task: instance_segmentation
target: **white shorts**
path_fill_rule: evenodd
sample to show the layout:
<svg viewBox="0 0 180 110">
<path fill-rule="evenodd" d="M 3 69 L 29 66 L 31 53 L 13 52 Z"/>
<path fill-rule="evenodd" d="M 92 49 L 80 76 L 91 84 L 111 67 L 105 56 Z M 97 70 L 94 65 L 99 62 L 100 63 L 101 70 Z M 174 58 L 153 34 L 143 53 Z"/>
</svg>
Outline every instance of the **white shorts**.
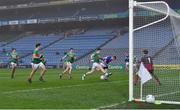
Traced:
<svg viewBox="0 0 180 110">
<path fill-rule="evenodd" d="M 68 66 L 72 66 L 72 63 L 70 62 L 66 62 L 64 63 Z"/>
<path fill-rule="evenodd" d="M 40 67 L 44 67 L 45 65 L 41 62 L 38 64 L 31 63 L 32 67 L 32 68 L 37 69 Z"/>
<path fill-rule="evenodd" d="M 95 62 L 94 64 L 93 62 L 92 69 L 94 69 L 101 66 L 100 64 Z"/>
<path fill-rule="evenodd" d="M 16 68 L 17 64 L 18 63 L 11 62 L 11 64 L 10 62 L 11 66 L 15 66 Z"/>
</svg>

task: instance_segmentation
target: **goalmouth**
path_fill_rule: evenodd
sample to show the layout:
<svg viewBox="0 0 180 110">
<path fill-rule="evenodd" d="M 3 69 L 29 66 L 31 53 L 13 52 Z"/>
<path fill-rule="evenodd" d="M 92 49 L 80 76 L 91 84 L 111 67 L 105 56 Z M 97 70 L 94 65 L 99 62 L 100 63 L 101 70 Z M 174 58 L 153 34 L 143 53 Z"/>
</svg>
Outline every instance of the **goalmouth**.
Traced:
<svg viewBox="0 0 180 110">
<path fill-rule="evenodd" d="M 151 95 L 155 96 L 155 100 L 161 103 L 174 104 L 180 104 L 180 14 L 179 14 L 169 7 L 168 3 L 162 1 L 142 2 L 138 2 L 133 0 L 129 0 L 129 101 L 138 100 L 144 102 L 146 101 L 146 96 Z M 139 77 L 138 72 L 139 68 L 139 64 L 143 55 L 142 50 L 144 49 L 148 50 L 149 54 L 147 55 L 152 56 L 154 69 L 153 74 L 151 79 L 145 83 L 142 84 L 141 78 Z M 157 76 L 162 84 L 163 85 L 158 85 L 156 81 L 154 76 Z M 135 85 L 136 76 L 140 78 Z M 133 60 L 136 58 L 136 62 Z"/>
</svg>

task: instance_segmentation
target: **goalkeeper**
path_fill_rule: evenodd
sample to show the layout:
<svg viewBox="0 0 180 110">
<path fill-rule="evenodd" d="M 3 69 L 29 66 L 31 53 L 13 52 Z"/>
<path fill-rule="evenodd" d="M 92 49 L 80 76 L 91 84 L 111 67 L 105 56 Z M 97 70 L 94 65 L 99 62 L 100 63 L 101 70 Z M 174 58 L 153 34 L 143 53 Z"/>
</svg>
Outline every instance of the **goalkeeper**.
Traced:
<svg viewBox="0 0 180 110">
<path fill-rule="evenodd" d="M 154 70 L 152 57 L 147 54 L 149 53 L 147 49 L 144 49 L 143 52 L 144 55 L 143 56 L 141 59 L 141 61 L 144 65 L 147 70 L 148 70 L 152 77 L 156 80 L 159 85 L 161 85 L 161 83 L 158 77 L 154 74 Z"/>
</svg>

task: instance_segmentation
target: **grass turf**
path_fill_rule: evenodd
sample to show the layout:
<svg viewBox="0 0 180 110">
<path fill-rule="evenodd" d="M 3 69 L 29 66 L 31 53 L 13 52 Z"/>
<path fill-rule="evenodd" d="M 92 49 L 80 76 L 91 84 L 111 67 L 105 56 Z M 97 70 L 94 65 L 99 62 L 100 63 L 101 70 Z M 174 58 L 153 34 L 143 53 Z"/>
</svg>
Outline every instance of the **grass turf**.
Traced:
<svg viewBox="0 0 180 110">
<path fill-rule="evenodd" d="M 58 79 L 58 73 L 62 70 L 54 69 L 49 69 L 46 74 L 45 78 L 47 82 L 41 82 L 38 80 L 39 72 L 35 74 L 32 85 L 27 82 L 27 78 L 31 70 L 29 69 L 17 69 L 16 76 L 14 80 L 10 79 L 10 70 L 6 69 L 0 69 L 0 108 L 3 109 L 43 109 L 83 109 L 88 109 L 105 107 L 110 108 L 180 108 L 180 106 L 176 105 L 158 105 L 142 103 L 136 103 L 128 102 L 128 75 L 125 71 L 121 70 L 111 70 L 113 74 L 108 81 L 104 81 L 100 80 L 100 75 L 96 74 L 89 76 L 83 81 L 81 79 L 81 75 L 88 70 L 73 70 L 73 79 L 68 80 L 67 76 L 64 76 L 63 79 Z M 115 106 L 107 106 L 110 105 L 115 105 Z"/>
</svg>

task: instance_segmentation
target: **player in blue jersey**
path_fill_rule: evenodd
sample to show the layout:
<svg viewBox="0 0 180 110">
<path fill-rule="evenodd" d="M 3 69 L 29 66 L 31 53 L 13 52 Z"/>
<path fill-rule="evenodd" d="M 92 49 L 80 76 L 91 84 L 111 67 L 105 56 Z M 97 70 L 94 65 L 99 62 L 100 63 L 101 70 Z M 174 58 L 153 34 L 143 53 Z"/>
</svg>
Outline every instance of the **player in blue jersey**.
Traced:
<svg viewBox="0 0 180 110">
<path fill-rule="evenodd" d="M 116 56 L 107 56 L 102 58 L 102 62 L 100 64 L 106 72 L 105 73 L 104 75 L 107 77 L 111 76 L 112 74 L 111 73 L 107 73 L 109 68 L 108 69 L 108 64 L 113 61 L 116 60 Z"/>
</svg>

